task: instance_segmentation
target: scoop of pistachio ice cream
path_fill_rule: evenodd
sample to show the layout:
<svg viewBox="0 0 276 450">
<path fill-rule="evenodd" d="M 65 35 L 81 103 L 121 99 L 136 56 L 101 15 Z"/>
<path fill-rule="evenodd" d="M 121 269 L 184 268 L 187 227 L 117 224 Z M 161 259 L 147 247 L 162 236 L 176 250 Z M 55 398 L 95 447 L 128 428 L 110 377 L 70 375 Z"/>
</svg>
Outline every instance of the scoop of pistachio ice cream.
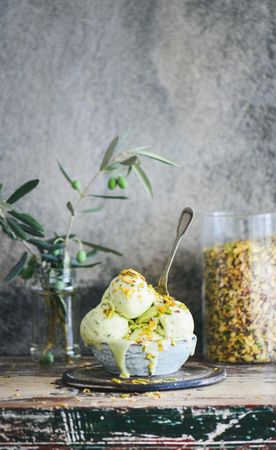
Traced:
<svg viewBox="0 0 276 450">
<path fill-rule="evenodd" d="M 80 332 L 82 339 L 85 344 L 91 345 L 93 344 L 98 345 L 101 343 L 112 343 L 124 338 L 124 337 L 128 332 L 128 320 L 115 312 L 111 305 L 106 302 L 103 302 L 86 314 L 81 323 Z"/>
<path fill-rule="evenodd" d="M 194 328 L 194 323 L 192 315 L 189 310 L 184 304 L 177 300 L 173 300 L 173 304 L 169 307 L 169 314 L 167 313 L 162 314 L 159 319 L 161 325 L 163 329 L 164 337 L 166 339 L 178 340 L 190 338 L 193 334 Z"/>
<path fill-rule="evenodd" d="M 179 301 L 168 295 L 163 296 L 156 292 L 156 297 L 154 303 L 144 313 L 134 320 L 129 320 L 129 324 L 130 332 L 127 338 L 135 342 L 144 344 L 148 342 L 163 340 L 174 341 L 186 339 L 191 339 L 193 336 L 194 324 L 192 316 L 186 305 Z"/>
<path fill-rule="evenodd" d="M 117 312 L 128 319 L 132 319 L 136 318 L 142 314 L 152 305 L 155 300 L 155 296 L 156 294 L 153 288 L 147 284 L 144 277 L 133 269 L 125 269 L 117 277 L 112 280 L 109 287 L 105 293 L 104 296 L 112 302 Z"/>
</svg>

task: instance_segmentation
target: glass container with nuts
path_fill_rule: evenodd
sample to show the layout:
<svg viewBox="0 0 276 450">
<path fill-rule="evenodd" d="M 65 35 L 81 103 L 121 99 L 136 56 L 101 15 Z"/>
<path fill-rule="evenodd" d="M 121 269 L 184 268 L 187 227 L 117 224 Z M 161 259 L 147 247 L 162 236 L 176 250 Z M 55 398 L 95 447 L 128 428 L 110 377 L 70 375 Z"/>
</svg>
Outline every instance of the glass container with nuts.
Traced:
<svg viewBox="0 0 276 450">
<path fill-rule="evenodd" d="M 217 212 L 204 216 L 202 231 L 203 257 L 204 346 L 204 352 L 207 359 L 220 362 L 261 363 L 276 361 L 276 213 L 251 215 Z"/>
</svg>

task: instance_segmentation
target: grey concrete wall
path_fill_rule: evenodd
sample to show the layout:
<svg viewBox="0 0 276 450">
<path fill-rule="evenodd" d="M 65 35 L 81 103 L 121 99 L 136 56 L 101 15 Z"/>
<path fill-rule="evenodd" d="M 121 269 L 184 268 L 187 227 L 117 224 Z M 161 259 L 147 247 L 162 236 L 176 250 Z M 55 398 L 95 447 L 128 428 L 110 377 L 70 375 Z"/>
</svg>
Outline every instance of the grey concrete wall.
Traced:
<svg viewBox="0 0 276 450">
<path fill-rule="evenodd" d="M 29 178 L 40 177 L 40 187 L 27 199 L 22 202 L 22 207 L 32 212 L 46 225 L 49 233 L 64 231 L 68 218 L 65 202 L 75 197 L 57 169 L 56 158 L 62 161 L 72 177 L 87 181 L 99 165 L 104 149 L 115 134 L 131 130 L 130 145 L 151 145 L 153 150 L 181 162 L 182 166 L 179 170 L 145 160 L 145 166 L 154 188 L 154 200 L 150 200 L 133 175 L 130 181 L 128 202 L 106 204 L 104 211 L 77 223 L 75 229 L 82 237 L 120 249 L 125 257 L 102 257 L 103 265 L 83 275 L 82 314 L 98 301 L 101 293 L 114 274 L 124 267 L 133 267 L 141 271 L 153 282 L 157 281 L 170 247 L 179 213 L 184 205 L 191 205 L 197 213 L 197 219 L 179 250 L 171 275 L 171 292 L 188 303 L 196 317 L 197 333 L 201 331 L 200 304 L 200 246 L 199 239 L 200 215 L 205 211 L 221 209 L 261 211 L 275 209 L 276 77 L 276 4 L 273 0 L 0 0 L 0 109 L 1 131 L 0 148 L 1 178 L 8 192 Z M 0 285 L 0 353 L 5 354 L 28 353 L 31 319 L 29 294 L 19 282 L 10 286 Z M 1 236 L 0 270 L 2 278 L 19 256 L 22 248 Z M 96 193 L 105 191 L 106 180 L 100 180 Z"/>
</svg>

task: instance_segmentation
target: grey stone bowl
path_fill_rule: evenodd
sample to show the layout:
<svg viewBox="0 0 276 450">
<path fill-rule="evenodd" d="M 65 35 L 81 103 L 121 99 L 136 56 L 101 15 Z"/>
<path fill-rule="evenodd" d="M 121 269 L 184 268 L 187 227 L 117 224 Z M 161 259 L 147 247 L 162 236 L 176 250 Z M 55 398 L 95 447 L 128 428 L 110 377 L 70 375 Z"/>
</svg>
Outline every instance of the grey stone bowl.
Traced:
<svg viewBox="0 0 276 450">
<path fill-rule="evenodd" d="M 179 340 L 174 343 L 177 345 L 171 345 L 171 341 L 164 341 L 164 350 L 157 353 L 158 345 L 156 342 L 152 342 L 147 348 L 147 352 L 152 352 L 156 352 L 156 358 L 155 359 L 156 363 L 154 375 L 167 375 L 176 372 L 187 360 L 189 356 L 193 355 L 196 347 L 197 337 L 193 335 L 192 339 L 187 339 Z M 132 376 L 149 376 L 149 371 L 148 366 L 150 362 L 146 357 L 146 353 L 142 351 L 142 344 L 131 344 L 127 351 L 125 360 L 127 369 L 131 377 Z M 102 343 L 100 349 L 95 346 L 92 346 L 92 351 L 97 360 L 102 364 L 107 372 L 115 375 L 119 375 L 120 371 L 116 364 L 113 354 L 107 343 Z"/>
</svg>

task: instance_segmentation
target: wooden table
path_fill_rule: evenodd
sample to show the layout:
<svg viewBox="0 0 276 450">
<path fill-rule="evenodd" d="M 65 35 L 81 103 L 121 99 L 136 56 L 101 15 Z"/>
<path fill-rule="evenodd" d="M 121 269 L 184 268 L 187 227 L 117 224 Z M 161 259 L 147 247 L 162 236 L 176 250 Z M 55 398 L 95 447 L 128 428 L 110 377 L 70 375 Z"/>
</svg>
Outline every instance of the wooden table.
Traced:
<svg viewBox="0 0 276 450">
<path fill-rule="evenodd" d="M 55 367 L 43 368 L 36 366 L 27 358 L 2 358 L 0 364 L 0 448 L 27 449 L 71 448 L 94 449 L 105 447 L 115 449 L 129 448 L 133 449 L 140 448 L 231 449 L 276 449 L 275 412 L 276 394 L 275 365 L 227 366 L 227 379 L 217 384 L 202 388 L 156 393 L 130 394 L 90 392 L 62 386 L 59 379 L 65 367 Z M 88 364 L 93 358 L 82 360 L 79 364 Z"/>
</svg>

